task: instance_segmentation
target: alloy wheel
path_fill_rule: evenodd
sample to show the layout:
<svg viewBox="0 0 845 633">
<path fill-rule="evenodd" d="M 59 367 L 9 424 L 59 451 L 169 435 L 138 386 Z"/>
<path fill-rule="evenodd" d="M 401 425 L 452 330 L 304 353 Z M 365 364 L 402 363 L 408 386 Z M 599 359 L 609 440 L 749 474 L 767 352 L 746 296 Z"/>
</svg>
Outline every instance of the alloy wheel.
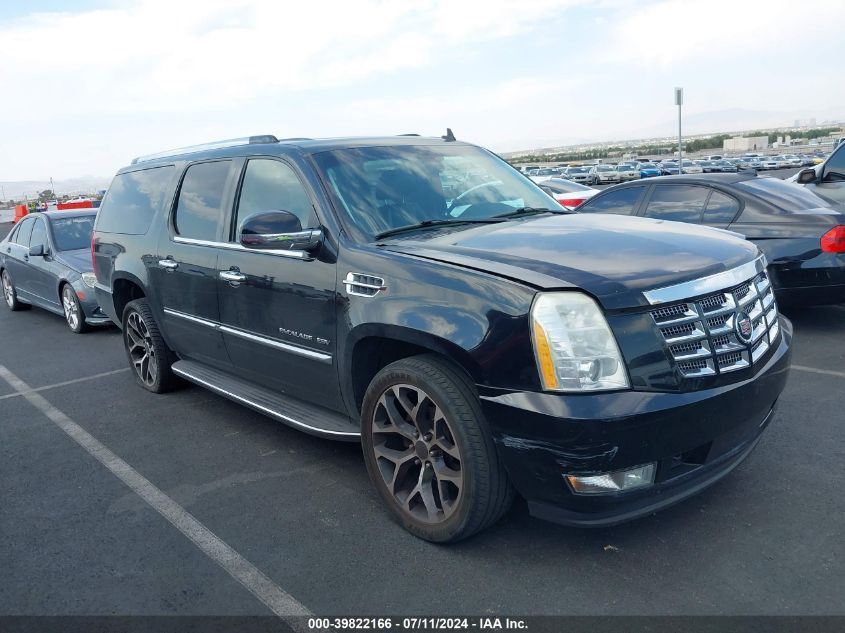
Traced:
<svg viewBox="0 0 845 633">
<path fill-rule="evenodd" d="M 416 386 L 404 384 L 390 386 L 380 397 L 373 412 L 372 445 L 379 472 L 389 492 L 405 513 L 425 523 L 441 523 L 452 515 L 460 503 L 464 485 L 461 453 L 447 418 L 429 395 Z"/>
<path fill-rule="evenodd" d="M 141 315 L 137 312 L 131 312 L 126 325 L 126 345 L 134 369 L 141 382 L 148 386 L 154 385 L 158 375 L 158 365 L 156 361 L 153 343 L 148 328 Z"/>
<path fill-rule="evenodd" d="M 79 307 L 74 295 L 73 290 L 68 286 L 65 287 L 62 293 L 62 300 L 65 317 L 71 329 L 75 331 L 79 327 L 80 317 Z"/>
<path fill-rule="evenodd" d="M 8 273 L 4 270 L 2 274 L 2 280 L 3 292 L 7 305 L 11 308 L 13 308 L 15 299 L 14 293 L 14 289 L 11 283 Z"/>
</svg>

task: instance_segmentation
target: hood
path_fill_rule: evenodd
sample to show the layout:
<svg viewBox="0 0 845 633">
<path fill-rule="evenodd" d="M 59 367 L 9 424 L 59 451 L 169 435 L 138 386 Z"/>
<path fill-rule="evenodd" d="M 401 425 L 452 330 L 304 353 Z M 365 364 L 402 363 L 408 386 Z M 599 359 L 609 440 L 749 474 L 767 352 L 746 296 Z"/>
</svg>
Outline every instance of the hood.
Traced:
<svg viewBox="0 0 845 633">
<path fill-rule="evenodd" d="M 758 247 L 730 232 L 690 224 L 613 215 L 565 214 L 466 228 L 417 233 L 386 240 L 382 244 L 386 249 L 481 270 L 520 281 L 541 289 L 579 287 L 594 296 L 608 309 L 621 309 L 648 305 L 642 291 L 676 284 L 725 271 L 751 261 L 759 255 Z"/>
<path fill-rule="evenodd" d="M 80 273 L 93 271 L 91 256 L 91 251 L 86 248 L 74 250 L 62 251 L 55 254 L 55 259 L 72 269 Z"/>
</svg>

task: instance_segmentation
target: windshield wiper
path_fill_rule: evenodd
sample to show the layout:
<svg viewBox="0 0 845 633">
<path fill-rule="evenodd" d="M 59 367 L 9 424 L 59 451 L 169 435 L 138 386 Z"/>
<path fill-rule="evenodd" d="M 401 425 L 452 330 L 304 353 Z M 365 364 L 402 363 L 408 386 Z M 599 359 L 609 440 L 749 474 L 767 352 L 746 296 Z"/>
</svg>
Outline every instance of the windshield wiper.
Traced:
<svg viewBox="0 0 845 633">
<path fill-rule="evenodd" d="M 557 211 L 549 208 L 527 207 L 520 207 L 508 212 L 492 216 L 494 218 L 506 218 L 517 217 L 540 214 L 543 213 L 559 213 L 565 210 Z"/>
<path fill-rule="evenodd" d="M 493 218 L 463 219 L 454 219 L 426 220 L 418 223 L 398 227 L 381 232 L 375 235 L 375 239 L 379 239 L 408 231 L 434 226 L 481 223 L 479 224 L 502 222 L 502 218 L 492 217 Z"/>
</svg>

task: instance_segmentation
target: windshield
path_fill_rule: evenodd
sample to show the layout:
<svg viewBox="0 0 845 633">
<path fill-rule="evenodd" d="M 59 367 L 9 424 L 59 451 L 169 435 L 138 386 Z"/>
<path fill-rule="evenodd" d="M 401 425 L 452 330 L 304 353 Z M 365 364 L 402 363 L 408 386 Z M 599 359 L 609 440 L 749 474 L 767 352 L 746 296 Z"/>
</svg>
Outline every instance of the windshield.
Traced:
<svg viewBox="0 0 845 633">
<path fill-rule="evenodd" d="M 56 247 L 58 251 L 66 251 L 90 248 L 93 228 L 96 215 L 86 215 L 66 218 L 52 219 L 51 223 L 54 241 Z"/>
<path fill-rule="evenodd" d="M 546 208 L 564 211 L 554 200 L 500 159 L 477 147 L 461 145 L 445 146 L 420 145 L 353 148 L 321 152 L 314 155 L 315 162 L 332 194 L 340 211 L 351 224 L 370 239 L 384 231 L 428 221 L 488 219 L 523 207 Z"/>
<path fill-rule="evenodd" d="M 631 170 L 635 169 L 635 166 L 631 164 L 621 164 L 616 168 L 619 170 Z"/>
<path fill-rule="evenodd" d="M 607 172 L 612 171 L 615 169 L 614 168 L 610 166 L 609 166 L 604 165 L 596 167 L 597 171 L 602 172 Z"/>
<path fill-rule="evenodd" d="M 784 181 L 778 178 L 757 178 L 738 183 L 737 186 L 761 197 L 772 204 L 786 211 L 796 211 L 819 208 L 826 208 L 832 206 L 828 200 L 817 195 L 810 190 L 802 186 Z"/>
<path fill-rule="evenodd" d="M 589 172 L 589 168 L 585 167 L 571 167 L 573 168 L 569 168 L 567 173 L 572 174 L 578 174 L 585 173 Z"/>
</svg>

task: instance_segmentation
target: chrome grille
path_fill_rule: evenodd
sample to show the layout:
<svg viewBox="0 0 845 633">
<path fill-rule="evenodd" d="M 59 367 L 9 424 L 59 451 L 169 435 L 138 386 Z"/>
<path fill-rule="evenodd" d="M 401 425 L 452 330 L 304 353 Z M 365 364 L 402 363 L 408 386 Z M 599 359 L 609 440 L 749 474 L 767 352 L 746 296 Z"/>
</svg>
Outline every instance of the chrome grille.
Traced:
<svg viewBox="0 0 845 633">
<path fill-rule="evenodd" d="M 651 315 L 682 375 L 689 378 L 723 374 L 749 367 L 760 360 L 771 349 L 779 332 L 777 304 L 765 269 L 765 260 L 761 257 L 758 268 L 764 269 L 744 281 L 734 278 L 734 285 L 696 299 L 686 299 L 650 310 Z M 748 340 L 743 340 L 737 321 L 738 316 L 742 317 L 744 312 L 752 322 Z"/>
</svg>

